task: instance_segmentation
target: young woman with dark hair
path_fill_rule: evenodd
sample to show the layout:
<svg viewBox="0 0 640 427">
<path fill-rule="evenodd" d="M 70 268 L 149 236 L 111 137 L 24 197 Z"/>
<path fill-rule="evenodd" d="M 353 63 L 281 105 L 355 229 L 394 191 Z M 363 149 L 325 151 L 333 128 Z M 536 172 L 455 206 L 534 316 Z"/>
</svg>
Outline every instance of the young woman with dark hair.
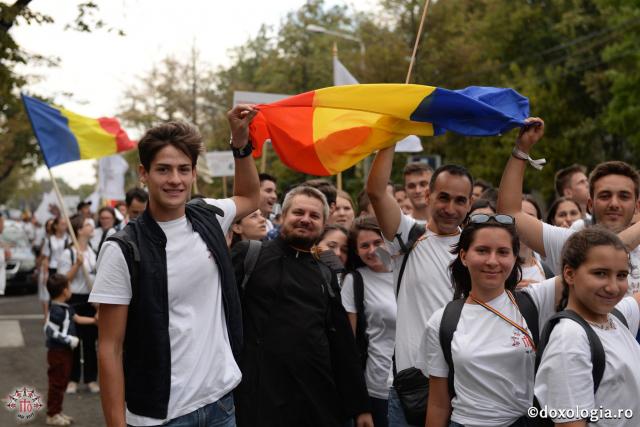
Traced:
<svg viewBox="0 0 640 427">
<path fill-rule="evenodd" d="M 527 297 L 516 295 L 515 289 L 521 277 L 520 243 L 515 230 L 515 221 L 511 216 L 478 214 L 472 216 L 461 234 L 459 242 L 452 252 L 457 255 L 450 268 L 454 289 L 454 299 L 446 308 L 455 303 L 461 310 L 450 342 L 451 362 L 456 371 L 453 377 L 454 397 L 449 385 L 449 365 L 445 358 L 440 330 L 445 308 L 436 311 L 430 319 L 421 344 L 421 352 L 425 354 L 430 380 L 427 420 L 427 427 L 492 426 L 527 426 L 526 412 L 533 402 L 533 391 L 535 344 L 537 337 L 533 336 L 519 305 L 524 299 L 535 305 L 538 312 L 538 327 L 553 314 L 555 305 L 561 294 L 561 285 L 554 278 L 526 288 Z"/>
<path fill-rule="evenodd" d="M 320 251 L 326 251 L 328 250 L 333 251 L 340 260 L 343 266 L 347 267 L 348 261 L 348 231 L 344 226 L 337 224 L 329 224 L 324 226 L 324 229 L 315 247 Z"/>
<path fill-rule="evenodd" d="M 267 234 L 267 222 L 260 209 L 258 209 L 250 214 L 240 219 L 235 221 L 231 227 L 232 238 L 230 246 L 232 247 L 237 243 L 243 240 L 261 240 L 265 238 Z"/>
<path fill-rule="evenodd" d="M 628 289 L 629 259 L 628 250 L 614 233 L 598 227 L 590 227 L 574 234 L 565 243 L 562 254 L 562 269 L 563 297 L 558 308 L 572 311 L 588 323 L 583 327 L 576 320 L 562 318 L 557 321 L 553 320 L 548 325 L 551 329 L 547 345 L 543 350 L 535 384 L 535 394 L 542 407 L 555 410 L 564 409 L 565 415 L 553 420 L 565 427 L 585 427 L 588 421 L 598 421 L 597 426 L 638 426 L 638 420 L 627 416 L 640 414 L 640 372 L 638 368 L 640 349 L 635 339 L 640 321 L 640 293 L 625 297 Z M 604 347 L 604 369 L 599 386 L 595 387 L 590 342 L 585 328 L 591 328 Z M 610 410 L 618 418 L 608 420 L 601 414 L 600 409 Z"/>
<path fill-rule="evenodd" d="M 583 217 L 583 213 L 579 204 L 574 200 L 564 197 L 560 197 L 554 201 L 549 209 L 546 220 L 547 223 L 553 225 L 566 228 L 570 228 L 573 223 L 574 222 Z"/>
<path fill-rule="evenodd" d="M 351 227 L 349 238 L 350 257 L 355 267 L 354 271 L 346 275 L 341 292 L 342 302 L 351 323 L 357 342 L 361 342 L 363 338 L 367 341 L 365 358 L 365 378 L 371 402 L 373 420 L 376 427 L 387 427 L 388 398 L 389 392 L 387 381 L 391 367 L 395 338 L 396 312 L 396 303 L 393 282 L 393 274 L 378 254 L 379 248 L 385 248 L 385 243 L 377 220 L 373 216 L 357 217 Z"/>
</svg>

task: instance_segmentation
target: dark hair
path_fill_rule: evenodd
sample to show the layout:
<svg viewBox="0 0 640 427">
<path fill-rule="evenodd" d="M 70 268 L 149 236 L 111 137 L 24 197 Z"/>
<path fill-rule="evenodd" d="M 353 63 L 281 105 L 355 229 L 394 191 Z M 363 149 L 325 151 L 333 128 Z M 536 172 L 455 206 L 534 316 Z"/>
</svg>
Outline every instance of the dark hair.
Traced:
<svg viewBox="0 0 640 427">
<path fill-rule="evenodd" d="M 58 224 L 62 221 L 64 221 L 64 218 L 60 215 L 53 217 L 53 222 L 51 226 L 52 234 L 56 234 L 58 229 Z"/>
<path fill-rule="evenodd" d="M 520 242 L 516 230 L 515 225 L 509 225 L 501 224 L 494 220 L 489 221 L 481 224 L 473 223 L 469 223 L 462 231 L 458 242 L 451 251 L 456 257 L 450 265 L 450 273 L 452 282 L 454 286 L 454 299 L 463 298 L 468 297 L 471 290 L 471 279 L 468 268 L 464 266 L 461 260 L 460 255 L 461 250 L 468 251 L 474 240 L 476 232 L 481 229 L 491 227 L 496 227 L 506 230 L 511 236 L 512 251 L 516 257 L 516 262 L 513 269 L 505 282 L 505 289 L 512 291 L 516 288 L 517 283 L 521 280 L 522 274 L 521 266 L 522 260 L 519 256 Z"/>
<path fill-rule="evenodd" d="M 486 208 L 490 208 L 493 211 L 494 215 L 497 211 L 496 210 L 495 204 L 490 200 L 482 198 L 478 199 L 472 204 L 468 214 L 468 216 L 472 215 L 474 210 Z"/>
<path fill-rule="evenodd" d="M 574 200 L 566 197 L 558 197 L 552 204 L 549 209 L 547 214 L 546 221 L 548 224 L 555 225 L 554 220 L 555 216 L 560 205 L 565 202 L 570 202 L 574 204 L 582 215 L 582 209 L 578 203 Z"/>
<path fill-rule="evenodd" d="M 143 166 L 145 170 L 149 171 L 151 163 L 155 157 L 158 151 L 169 145 L 171 145 L 188 156 L 191 160 L 193 168 L 197 162 L 198 156 L 203 150 L 202 138 L 200 133 L 196 127 L 184 121 L 171 121 L 155 126 L 145 132 L 138 144 L 138 151 L 140 162 Z"/>
<path fill-rule="evenodd" d="M 627 177 L 633 181 L 636 199 L 638 198 L 640 189 L 640 176 L 636 170 L 633 167 L 626 163 L 621 161 L 609 161 L 598 164 L 589 176 L 589 187 L 590 196 L 593 200 L 594 196 L 595 183 L 602 178 L 609 175 L 619 175 Z"/>
<path fill-rule="evenodd" d="M 58 273 L 54 273 L 48 278 L 46 286 L 48 292 L 51 299 L 59 297 L 68 286 L 69 282 L 66 276 Z"/>
<path fill-rule="evenodd" d="M 100 223 L 100 219 L 99 217 L 102 212 L 106 211 L 110 213 L 113 216 L 114 220 L 114 225 L 116 225 L 120 223 L 120 221 L 116 215 L 115 212 L 114 208 L 113 208 L 109 206 L 105 206 L 98 210 L 98 224 L 101 228 L 102 225 Z"/>
<path fill-rule="evenodd" d="M 483 193 L 484 192 L 493 187 L 490 183 L 485 180 L 481 179 L 476 179 L 473 184 L 474 187 L 477 186 L 481 187 Z"/>
<path fill-rule="evenodd" d="M 277 184 L 277 179 L 273 176 L 267 173 L 259 173 L 258 178 L 259 176 L 259 182 L 261 183 L 264 181 L 271 181 L 275 184 Z"/>
<path fill-rule="evenodd" d="M 524 194 L 522 198 L 523 201 L 527 201 L 533 205 L 536 211 L 536 215 L 537 219 L 542 220 L 543 217 L 543 213 L 541 208 L 539 204 L 533 196 L 529 194 Z"/>
<path fill-rule="evenodd" d="M 434 191 L 436 181 L 439 175 L 446 172 L 451 175 L 465 177 L 469 180 L 470 184 L 470 188 L 469 195 L 471 195 L 473 190 L 474 182 L 473 178 L 469 171 L 464 167 L 459 165 L 450 164 L 446 165 L 443 165 L 436 169 L 431 178 L 429 184 L 429 191 L 432 192 Z"/>
<path fill-rule="evenodd" d="M 44 227 L 47 235 L 52 234 L 56 233 L 55 232 L 54 228 L 55 228 L 54 224 L 56 220 L 56 218 L 49 218 L 45 223 Z"/>
<path fill-rule="evenodd" d="M 70 222 L 74 233 L 77 235 L 79 231 L 84 225 L 86 218 L 81 214 L 76 214 L 71 217 L 70 218 Z"/>
<path fill-rule="evenodd" d="M 324 194 L 327 200 L 329 206 L 335 204 L 337 195 L 337 189 L 332 183 L 327 180 L 322 178 L 305 181 L 302 185 L 310 186 L 318 190 Z"/>
<path fill-rule="evenodd" d="M 364 189 L 359 192 L 359 193 L 357 197 L 358 207 L 358 216 L 362 215 L 363 211 L 368 213 L 368 209 L 371 204 L 370 200 L 367 193 L 366 193 L 365 189 Z"/>
<path fill-rule="evenodd" d="M 403 176 L 414 174 L 433 173 L 433 168 L 426 163 L 422 162 L 409 162 L 404 168 L 403 172 Z"/>
<path fill-rule="evenodd" d="M 556 310 L 560 311 L 564 309 L 568 302 L 569 292 L 569 288 L 564 276 L 564 270 L 566 266 L 576 270 L 585 262 L 591 249 L 598 246 L 610 246 L 617 250 L 623 250 L 628 256 L 628 250 L 616 234 L 600 226 L 596 225 L 581 230 L 571 235 L 564 244 L 561 254 L 561 274 L 563 286 L 562 298 Z"/>
<path fill-rule="evenodd" d="M 355 218 L 349 231 L 348 238 L 350 268 L 353 269 L 364 266 L 366 265 L 360 258 L 357 253 L 357 240 L 358 236 L 361 231 L 371 231 L 383 237 L 381 229 L 376 217 L 370 215 L 366 215 Z"/>
<path fill-rule="evenodd" d="M 407 192 L 406 191 L 405 187 L 401 184 L 395 184 L 393 185 L 394 189 L 394 194 L 401 191 L 403 192 Z"/>
<path fill-rule="evenodd" d="M 136 187 L 127 191 L 125 199 L 126 207 L 130 207 L 134 199 L 140 201 L 138 202 L 147 203 L 149 197 L 147 192 L 141 188 Z"/>
<path fill-rule="evenodd" d="M 558 197 L 564 196 L 564 190 L 571 185 L 570 184 L 572 177 L 577 173 L 582 173 L 586 175 L 587 170 L 585 166 L 577 164 L 574 164 L 570 166 L 559 170 L 555 173 L 554 182 L 555 190 Z"/>
</svg>

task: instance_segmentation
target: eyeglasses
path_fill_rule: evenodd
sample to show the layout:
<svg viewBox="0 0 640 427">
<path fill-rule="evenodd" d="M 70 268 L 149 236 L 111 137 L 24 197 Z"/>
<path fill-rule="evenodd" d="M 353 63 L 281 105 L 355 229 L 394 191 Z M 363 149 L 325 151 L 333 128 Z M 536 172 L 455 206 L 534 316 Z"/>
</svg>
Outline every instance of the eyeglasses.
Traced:
<svg viewBox="0 0 640 427">
<path fill-rule="evenodd" d="M 476 214 L 469 217 L 468 223 L 481 224 L 493 221 L 503 225 L 514 225 L 515 221 L 514 217 L 504 214 L 489 215 L 487 214 Z"/>
</svg>

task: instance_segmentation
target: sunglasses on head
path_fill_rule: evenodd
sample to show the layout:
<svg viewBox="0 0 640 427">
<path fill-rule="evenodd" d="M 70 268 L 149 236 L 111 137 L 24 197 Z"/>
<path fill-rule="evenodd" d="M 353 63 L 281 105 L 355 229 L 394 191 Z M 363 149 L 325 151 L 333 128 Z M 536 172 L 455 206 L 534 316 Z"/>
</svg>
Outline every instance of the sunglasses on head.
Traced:
<svg viewBox="0 0 640 427">
<path fill-rule="evenodd" d="M 469 217 L 468 223 L 481 224 L 489 222 L 495 222 L 504 225 L 514 225 L 515 221 L 514 217 L 504 214 L 497 214 L 493 215 L 483 214 L 475 214 Z"/>
</svg>

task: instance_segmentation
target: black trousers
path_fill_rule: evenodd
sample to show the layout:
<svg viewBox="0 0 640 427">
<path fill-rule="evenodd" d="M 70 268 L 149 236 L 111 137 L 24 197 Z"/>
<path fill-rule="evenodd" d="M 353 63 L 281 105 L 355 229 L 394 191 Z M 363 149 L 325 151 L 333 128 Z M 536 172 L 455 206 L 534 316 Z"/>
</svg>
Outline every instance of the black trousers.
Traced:
<svg viewBox="0 0 640 427">
<path fill-rule="evenodd" d="M 73 365 L 70 377 L 70 381 L 79 382 L 82 376 L 86 384 L 97 380 L 97 350 L 96 352 L 98 333 L 98 328 L 94 325 L 81 325 L 77 324 L 76 328 L 80 344 L 74 349 L 73 358 Z M 74 308 L 75 312 L 80 316 L 94 317 L 96 313 L 95 308 L 88 302 L 89 294 L 73 294 L 67 303 Z"/>
</svg>

